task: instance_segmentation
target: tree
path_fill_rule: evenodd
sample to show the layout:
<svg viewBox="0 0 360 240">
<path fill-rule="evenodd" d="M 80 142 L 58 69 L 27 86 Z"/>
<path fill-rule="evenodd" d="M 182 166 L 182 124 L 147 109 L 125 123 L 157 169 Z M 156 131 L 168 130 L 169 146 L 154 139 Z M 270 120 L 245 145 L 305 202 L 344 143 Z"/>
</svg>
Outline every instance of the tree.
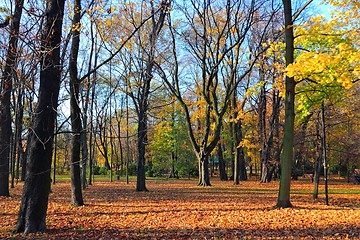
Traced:
<svg viewBox="0 0 360 240">
<path fill-rule="evenodd" d="M 50 178 L 54 130 L 57 111 L 61 75 L 60 56 L 60 47 L 62 28 L 62 24 L 64 9 L 64 0 L 48 0 L 46 3 L 46 15 L 41 38 L 42 40 L 41 45 L 40 80 L 38 99 L 38 103 L 35 112 L 33 122 L 31 129 L 31 144 L 29 147 L 29 152 L 26 177 L 22 195 L 20 208 L 15 232 L 31 233 L 46 230 L 46 216 L 51 180 Z"/>
<path fill-rule="evenodd" d="M 355 86 L 359 79 L 359 71 L 358 67 L 360 62 L 358 44 L 358 36 L 359 10 L 357 5 L 352 1 L 328 1 L 332 4 L 337 7 L 333 14 L 333 19 L 328 21 L 324 16 L 316 16 L 310 19 L 301 26 L 296 26 L 296 44 L 298 48 L 295 61 L 287 66 L 286 73 L 287 77 L 294 77 L 298 85 L 298 101 L 297 108 L 298 114 L 301 119 L 311 118 L 311 114 L 321 107 L 323 102 L 329 106 L 338 107 L 340 102 L 346 102 L 346 92 L 351 92 L 350 89 Z M 325 139 L 325 125 L 323 121 L 322 129 L 324 133 L 320 134 L 318 124 L 316 124 L 316 135 L 320 137 L 316 142 L 315 173 L 314 194 L 314 198 L 317 198 L 317 191 L 321 164 L 320 162 L 321 158 L 326 159 L 327 152 L 326 151 L 327 144 L 319 145 L 320 139 L 323 143 Z M 338 139 L 335 144 L 338 145 Z M 328 168 L 327 164 L 324 169 Z"/>
<path fill-rule="evenodd" d="M 281 171 L 280 184 L 278 198 L 276 206 L 279 207 L 292 207 L 290 200 L 290 187 L 292 164 L 293 152 L 294 130 L 294 126 L 295 112 L 294 108 L 295 94 L 295 84 L 294 77 L 285 76 L 285 86 L 286 90 L 285 97 L 285 120 L 284 127 L 283 148 L 283 152 L 281 158 Z M 285 55 L 286 63 L 286 67 L 294 62 L 294 39 L 293 24 L 292 9 L 291 0 L 283 0 L 284 13 L 285 23 L 285 31 L 286 51 Z"/>
<path fill-rule="evenodd" d="M 15 10 L 12 19 L 10 30 L 9 42 L 6 59 L 2 82 L 1 81 L 0 118 L 0 188 L 0 196 L 9 196 L 9 170 L 10 148 L 10 144 L 12 132 L 11 124 L 12 124 L 10 109 L 10 102 L 12 87 L 13 78 L 16 73 L 17 52 L 18 48 L 18 38 L 23 5 L 23 0 L 15 0 Z M 9 19 L 7 17 L 7 22 Z"/>
<path fill-rule="evenodd" d="M 144 42 L 143 37 L 139 39 L 140 48 L 139 55 L 141 59 L 139 66 L 140 73 L 139 78 L 136 82 L 137 82 L 134 87 L 129 86 L 129 91 L 128 93 L 133 101 L 137 115 L 138 120 L 137 139 L 137 150 L 138 154 L 137 167 L 137 178 L 136 191 L 147 191 L 145 177 L 145 156 L 147 141 L 148 121 L 149 99 L 151 83 L 153 79 L 153 70 L 155 65 L 156 53 L 156 44 L 164 24 L 165 18 L 169 10 L 172 1 L 162 0 L 158 10 L 156 10 L 153 2 L 151 2 L 150 10 L 151 12 L 151 25 L 149 34 Z"/>
<path fill-rule="evenodd" d="M 229 180 L 227 175 L 225 166 L 226 166 L 225 160 L 223 154 L 223 150 L 222 141 L 220 140 L 217 147 L 217 155 L 219 162 L 219 168 L 220 176 L 220 180 L 225 181 Z"/>
<path fill-rule="evenodd" d="M 153 113 L 151 114 L 155 116 L 154 122 L 149 130 L 149 137 L 148 154 L 149 164 L 151 161 L 151 169 L 147 169 L 154 175 L 161 175 L 165 173 L 170 173 L 169 178 L 175 178 L 179 176 L 188 176 L 193 167 L 195 162 L 193 160 L 196 158 L 193 153 L 191 144 L 187 135 L 187 130 L 181 108 L 175 98 L 170 96 L 167 94 L 162 94 L 158 91 L 156 96 L 161 98 L 157 101 L 159 105 L 171 98 L 171 102 L 161 108 L 159 112 Z"/>
<path fill-rule="evenodd" d="M 82 126 L 79 93 L 80 86 L 80 82 L 78 76 L 77 62 L 79 49 L 80 39 L 80 33 L 81 5 L 81 0 L 74 0 L 72 27 L 72 43 L 70 53 L 69 65 L 70 83 L 70 109 L 71 123 L 72 133 L 71 156 L 70 160 L 71 164 L 71 180 L 72 200 L 72 204 L 76 206 L 80 206 L 84 205 L 81 188 L 80 161 Z"/>
<path fill-rule="evenodd" d="M 179 101 L 185 114 L 190 139 L 199 164 L 199 186 L 210 186 L 210 182 L 208 166 L 208 158 L 218 143 L 225 115 L 231 102 L 231 97 L 239 84 L 250 72 L 261 52 L 258 45 L 249 50 L 249 55 L 245 54 L 249 47 L 245 44 L 250 29 L 257 20 L 254 16 L 259 3 L 252 2 L 248 5 L 238 1 L 223 1 L 214 3 L 207 1 L 191 1 L 191 6 L 184 6 L 184 14 L 187 20 L 185 29 L 181 32 L 181 36 L 184 40 L 185 48 L 189 53 L 186 57 L 192 61 L 189 65 L 195 67 L 186 71 L 194 70 L 194 78 L 191 84 L 181 82 L 179 60 L 175 32 L 171 25 L 173 57 L 170 68 L 166 70 L 174 80 L 175 84 L 168 80 L 165 71 L 162 71 L 162 77 L 171 91 Z M 196 86 L 184 94 L 180 86 Z M 263 20 L 269 22 L 273 18 L 271 13 L 270 17 Z M 259 36 L 263 41 L 264 33 Z M 264 32 L 269 26 L 265 24 Z M 194 99 L 198 100 L 194 105 Z M 197 94 L 189 97 L 193 93 Z"/>
</svg>

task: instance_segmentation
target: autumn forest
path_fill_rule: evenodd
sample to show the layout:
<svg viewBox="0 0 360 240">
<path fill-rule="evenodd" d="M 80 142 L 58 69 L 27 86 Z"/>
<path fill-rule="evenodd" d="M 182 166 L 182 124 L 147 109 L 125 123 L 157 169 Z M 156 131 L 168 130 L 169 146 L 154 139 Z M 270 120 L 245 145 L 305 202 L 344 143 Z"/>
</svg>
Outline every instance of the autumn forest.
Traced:
<svg viewBox="0 0 360 240">
<path fill-rule="evenodd" d="M 123 1 L 117 0 L 3 0 L 0 7 L 0 238 L 75 239 L 237 239 L 360 238 L 360 2 L 353 0 L 259 0 L 196 0 L 184 1 L 162 0 Z"/>
</svg>

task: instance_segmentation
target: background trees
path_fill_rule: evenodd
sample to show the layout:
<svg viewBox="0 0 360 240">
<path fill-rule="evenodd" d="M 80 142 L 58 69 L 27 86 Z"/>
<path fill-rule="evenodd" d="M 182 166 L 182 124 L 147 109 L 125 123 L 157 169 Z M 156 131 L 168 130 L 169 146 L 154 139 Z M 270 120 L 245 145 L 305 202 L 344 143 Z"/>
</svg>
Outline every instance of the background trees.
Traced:
<svg viewBox="0 0 360 240">
<path fill-rule="evenodd" d="M 52 43 L 53 29 L 48 29 L 50 36 L 44 36 L 44 6 L 39 2 L 17 2 L 14 6 L 7 2 L 0 6 L 0 33 L 1 89 L 0 147 L 2 153 L 0 159 L 1 195 L 9 196 L 9 186 L 13 186 L 20 178 L 20 170 L 25 180 L 25 170 L 41 166 L 44 171 L 50 171 L 49 158 L 44 166 L 40 163 L 35 164 L 34 149 L 45 145 L 47 151 L 55 133 L 57 138 L 53 163 L 53 182 L 58 173 L 67 174 L 72 167 L 77 191 L 81 192 L 79 181 L 81 176 L 83 188 L 92 183 L 94 173 L 109 174 L 111 182 L 115 173 L 121 181 L 123 174 L 129 182 L 128 173 L 137 176 L 137 191 L 146 191 L 145 176 L 199 177 L 199 185 L 211 186 L 210 177 L 219 174 L 224 181 L 229 176 L 235 185 L 255 174 L 261 182 L 268 182 L 278 175 L 280 166 L 283 171 L 278 206 L 290 206 L 289 191 L 291 177 L 295 179 L 305 174 L 315 173 L 315 189 L 318 187 L 325 147 L 330 171 L 349 179 L 359 164 L 358 97 L 359 83 L 358 7 L 351 2 L 330 1 L 336 11 L 332 16 L 318 16 L 311 12 L 294 22 L 308 3 L 299 2 L 300 10 L 290 8 L 291 1 L 195 1 L 83 1 L 81 11 L 77 0 L 64 9 L 64 23 L 62 28 L 57 30 L 63 37 Z M 49 126 L 46 132 L 47 141 L 40 138 L 34 124 L 38 124 L 40 115 L 45 113 Z M 56 86 L 44 85 L 46 74 L 52 71 L 51 59 L 55 59 Z M 51 102 L 52 111 L 40 109 L 43 94 L 51 92 L 52 86 L 54 91 Z M 325 110 L 325 134 L 320 132 L 319 109 L 323 102 Z M 27 189 L 24 193 L 24 203 L 30 193 Z M 52 129 L 56 114 L 56 134 Z M 283 20 L 286 15 L 288 27 L 284 27 Z M 21 9 L 25 11 L 21 21 L 19 17 Z M 326 136 L 327 144 L 320 144 Z M 283 150 L 283 164 L 279 159 Z M 284 57 L 290 45 L 289 56 Z M 15 12 L 9 17 L 11 7 Z"/>
<path fill-rule="evenodd" d="M 22 13 L 23 1 L 21 0 L 15 2 L 15 7 L 10 27 L 9 34 L 9 40 L 8 44 L 4 70 L 2 74 L 1 89 L 0 114 L 0 161 L 0 196 L 9 196 L 9 173 L 10 151 L 11 153 L 10 143 L 12 131 L 11 124 L 11 117 L 12 119 L 10 108 L 11 95 L 13 87 L 13 80 L 16 74 L 15 70 L 17 62 L 18 56 L 18 42 L 20 23 Z M 14 162 L 13 160 L 12 169 L 15 169 Z M 14 170 L 12 174 L 14 177 Z M 8 16 L 6 19 L 9 20 Z"/>
</svg>

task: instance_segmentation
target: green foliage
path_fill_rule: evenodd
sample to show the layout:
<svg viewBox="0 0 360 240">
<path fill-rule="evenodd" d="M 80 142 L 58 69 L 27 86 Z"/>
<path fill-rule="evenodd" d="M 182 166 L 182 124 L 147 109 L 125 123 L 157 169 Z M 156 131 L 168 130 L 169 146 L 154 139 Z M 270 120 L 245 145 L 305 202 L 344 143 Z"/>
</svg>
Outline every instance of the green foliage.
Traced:
<svg viewBox="0 0 360 240">
<path fill-rule="evenodd" d="M 136 176 L 137 174 L 137 164 L 134 162 L 130 163 L 129 162 L 128 171 L 128 175 L 132 176 Z"/>
<path fill-rule="evenodd" d="M 104 167 L 94 166 L 93 170 L 93 174 L 96 175 L 106 175 L 108 174 L 108 170 Z"/>
<path fill-rule="evenodd" d="M 171 105 L 165 106 L 163 111 L 158 115 L 161 119 L 154 124 L 149 134 L 150 143 L 147 148 L 148 152 L 148 169 L 147 176 L 162 176 L 169 175 L 173 169 L 178 172 L 179 176 L 188 176 L 189 172 L 193 172 L 193 168 L 197 168 L 196 161 L 196 157 L 192 149 L 189 139 L 185 121 L 181 111 L 179 106 L 175 105 L 178 103 L 174 103 Z"/>
</svg>

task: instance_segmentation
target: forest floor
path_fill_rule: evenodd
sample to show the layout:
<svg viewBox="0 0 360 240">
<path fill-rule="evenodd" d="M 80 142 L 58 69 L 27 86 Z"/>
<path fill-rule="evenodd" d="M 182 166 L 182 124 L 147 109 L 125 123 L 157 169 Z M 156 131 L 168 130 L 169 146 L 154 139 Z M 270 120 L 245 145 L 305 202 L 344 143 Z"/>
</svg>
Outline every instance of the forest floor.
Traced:
<svg viewBox="0 0 360 240">
<path fill-rule="evenodd" d="M 135 183 L 127 184 L 121 181 L 107 182 L 97 182 L 83 191 L 86 206 L 80 207 L 70 206 L 70 181 L 63 180 L 52 186 L 52 191 L 50 195 L 47 219 L 47 231 L 39 234 L 30 234 L 26 236 L 10 233 L 15 228 L 21 196 L 22 184 L 18 184 L 11 192 L 11 197 L 7 198 L 0 197 L 0 239 L 145 239 L 360 239 L 360 185 L 350 184 L 339 181 L 331 181 L 329 187 L 329 206 L 326 207 L 322 185 L 320 189 L 319 201 L 312 201 L 312 193 L 313 185 L 308 181 L 293 181 L 291 186 L 292 190 L 291 201 L 294 207 L 285 209 L 278 209 L 274 207 L 277 200 L 278 182 L 262 184 L 257 181 L 246 181 L 236 186 L 230 182 L 222 182 L 212 178 L 212 187 L 198 187 L 195 180 L 147 180 L 148 192 L 135 192 Z"/>
</svg>

